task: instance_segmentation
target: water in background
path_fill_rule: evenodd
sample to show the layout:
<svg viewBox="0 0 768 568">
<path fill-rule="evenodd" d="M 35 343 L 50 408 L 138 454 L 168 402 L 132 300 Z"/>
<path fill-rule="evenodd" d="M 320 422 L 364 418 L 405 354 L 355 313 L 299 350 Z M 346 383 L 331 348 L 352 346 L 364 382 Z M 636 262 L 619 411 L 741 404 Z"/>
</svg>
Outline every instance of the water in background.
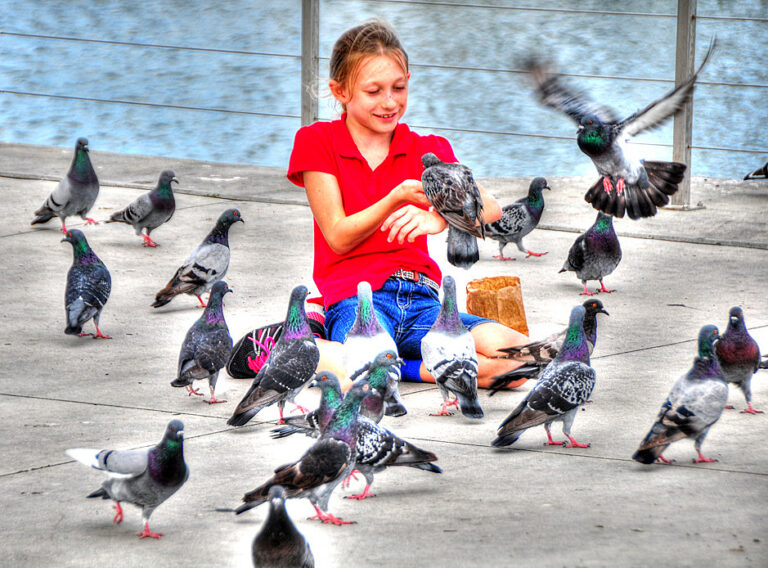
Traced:
<svg viewBox="0 0 768 568">
<path fill-rule="evenodd" d="M 250 164 L 286 168 L 300 109 L 300 1 L 234 0 L 221 4 L 198 0 L 148 0 L 144 2 L 59 0 L 21 0 L 0 10 L 0 30 L 8 32 L 281 54 L 285 57 L 112 45 L 0 35 L 0 90 L 244 111 L 290 116 L 276 117 L 56 99 L 0 93 L 1 141 L 70 147 L 80 135 L 89 138 L 92 150 Z M 675 17 L 599 15 L 347 0 L 325 0 L 320 7 L 321 74 L 326 78 L 331 45 L 342 31 L 369 17 L 383 17 L 395 26 L 411 59 L 412 79 L 406 122 L 421 133 L 432 132 L 448 137 L 459 159 L 481 176 L 590 175 L 595 169 L 575 144 L 575 126 L 566 116 L 537 105 L 524 75 L 507 72 L 428 68 L 428 64 L 518 70 L 524 57 L 534 51 L 554 59 L 562 72 L 673 80 L 674 72 Z M 764 163 L 768 155 L 764 125 L 768 110 L 766 89 L 702 84 L 695 91 L 693 146 L 756 149 L 766 154 L 693 150 L 693 175 L 738 178 Z M 718 34 L 720 49 L 701 77 L 702 82 L 765 84 L 768 35 L 765 22 L 698 19 L 696 60 L 702 57 L 712 36 Z M 574 78 L 570 81 L 627 116 L 669 90 L 672 83 Z M 532 0 L 483 1 L 489 4 L 675 15 L 678 3 L 673 0 L 632 0 L 619 3 L 597 0 L 536 2 Z M 765 1 L 699 0 L 698 16 L 765 17 Z M 664 128 L 639 136 L 636 141 L 672 144 L 671 120 Z M 671 159 L 671 148 L 632 145 L 648 159 Z M 566 136 L 569 140 L 451 131 L 440 128 Z M 321 99 L 320 118 L 336 118 L 338 111 L 327 97 Z M 327 78 L 319 81 L 321 95 L 326 92 Z"/>
</svg>

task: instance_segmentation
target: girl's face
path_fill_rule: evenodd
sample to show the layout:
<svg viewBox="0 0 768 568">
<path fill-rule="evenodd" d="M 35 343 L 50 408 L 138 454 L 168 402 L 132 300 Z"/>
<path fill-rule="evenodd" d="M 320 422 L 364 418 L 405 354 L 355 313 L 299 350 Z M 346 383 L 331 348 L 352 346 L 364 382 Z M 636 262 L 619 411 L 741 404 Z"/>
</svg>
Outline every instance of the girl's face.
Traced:
<svg viewBox="0 0 768 568">
<path fill-rule="evenodd" d="M 330 85 L 332 92 L 337 100 L 346 106 L 348 129 L 360 128 L 372 134 L 391 134 L 404 114 L 407 106 L 408 84 L 410 73 L 406 73 L 397 59 L 388 55 L 376 55 L 361 60 L 359 71 L 351 88 L 332 81 Z"/>
</svg>

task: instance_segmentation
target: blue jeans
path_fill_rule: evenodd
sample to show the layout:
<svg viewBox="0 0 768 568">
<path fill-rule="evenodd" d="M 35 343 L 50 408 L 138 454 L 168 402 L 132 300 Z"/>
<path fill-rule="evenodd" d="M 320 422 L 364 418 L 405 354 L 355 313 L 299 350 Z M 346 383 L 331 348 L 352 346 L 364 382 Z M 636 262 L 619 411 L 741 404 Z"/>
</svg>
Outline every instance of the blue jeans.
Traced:
<svg viewBox="0 0 768 568">
<path fill-rule="evenodd" d="M 421 360 L 421 340 L 435 322 L 441 306 L 439 294 L 421 281 L 417 283 L 397 278 L 388 278 L 381 289 L 373 291 L 373 304 L 378 320 L 394 339 L 398 349 L 399 356 L 404 359 Z M 343 342 L 356 319 L 357 305 L 357 297 L 353 296 L 337 302 L 329 307 L 325 316 L 325 326 L 330 340 Z M 460 317 L 465 326 L 470 330 L 475 326 L 492 320 L 461 312 Z"/>
</svg>

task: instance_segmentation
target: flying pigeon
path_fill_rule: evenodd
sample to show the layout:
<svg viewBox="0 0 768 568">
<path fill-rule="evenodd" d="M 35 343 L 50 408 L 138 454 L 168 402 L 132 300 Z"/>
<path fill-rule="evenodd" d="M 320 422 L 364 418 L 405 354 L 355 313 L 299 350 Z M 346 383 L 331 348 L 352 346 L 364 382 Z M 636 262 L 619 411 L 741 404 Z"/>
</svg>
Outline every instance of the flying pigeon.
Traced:
<svg viewBox="0 0 768 568">
<path fill-rule="evenodd" d="M 305 538 L 297 529 L 288 514 L 285 505 L 285 492 L 281 486 L 275 485 L 269 489 L 267 496 L 270 506 L 269 514 L 260 531 L 256 536 L 252 545 L 252 558 L 255 567 L 264 568 L 314 568 L 314 558 L 308 543 Z"/>
<path fill-rule="evenodd" d="M 656 215 L 658 206 L 665 206 L 669 201 L 669 196 L 675 193 L 684 177 L 686 165 L 682 163 L 636 160 L 625 154 L 625 143 L 628 138 L 661 125 L 681 109 L 692 98 L 695 81 L 717 46 L 714 39 L 701 65 L 689 79 L 643 109 L 622 120 L 608 107 L 591 101 L 587 95 L 569 87 L 560 76 L 552 73 L 542 61 L 532 58 L 525 63 L 536 85 L 539 101 L 545 105 L 565 113 L 578 124 L 577 142 L 581 151 L 591 158 L 601 178 L 586 192 L 585 199 L 596 209 L 617 217 L 623 217 L 625 212 L 633 219 Z"/>
<path fill-rule="evenodd" d="M 537 253 L 527 250 L 523 245 L 522 239 L 537 227 L 542 215 L 545 204 L 542 193 L 543 189 L 550 189 L 545 178 L 536 176 L 531 182 L 527 197 L 518 200 L 502 208 L 502 217 L 496 221 L 485 225 L 485 235 L 499 242 L 499 255 L 495 257 L 503 261 L 515 259 L 503 256 L 503 250 L 508 243 L 515 243 L 518 249 L 528 257 L 532 256 L 539 257 L 548 253 Z"/>
<path fill-rule="evenodd" d="M 151 231 L 171 219 L 175 209 L 175 201 L 171 183 L 179 181 L 172 170 L 165 170 L 161 174 L 156 187 L 149 192 L 141 195 L 124 209 L 113 213 L 107 223 L 120 222 L 132 225 L 137 235 L 142 235 L 144 247 L 156 247 L 157 245 L 150 237 Z M 146 229 L 146 233 L 142 233 L 142 229 Z"/>
<path fill-rule="evenodd" d="M 213 285 L 208 303 L 202 315 L 189 329 L 182 345 L 179 357 L 177 376 L 170 384 L 175 387 L 186 387 L 190 394 L 203 396 L 191 386 L 194 380 L 208 380 L 211 397 L 207 402 L 211 404 L 227 402 L 215 397 L 215 388 L 219 372 L 226 364 L 231 354 L 233 342 L 223 314 L 223 298 L 225 294 L 232 291 L 224 280 L 220 280 Z"/>
<path fill-rule="evenodd" d="M 173 419 L 168 425 L 163 438 L 160 443 L 152 448 L 145 448 L 133 450 L 100 450 L 79 448 L 66 450 L 68 455 L 87 466 L 106 472 L 108 477 L 102 484 L 101 488 L 89 494 L 88 498 L 100 497 L 114 500 L 116 513 L 113 521 L 116 525 L 123 521 L 123 513 L 120 502 L 128 502 L 142 508 L 142 515 L 144 530 L 138 534 L 142 539 L 147 537 L 159 539 L 164 534 L 151 532 L 148 523 L 150 517 L 154 510 L 178 490 L 185 483 L 189 476 L 189 469 L 184 460 L 183 449 L 183 422 Z"/>
<path fill-rule="evenodd" d="M 269 489 L 274 485 L 281 485 L 284 489 L 287 498 L 305 497 L 309 499 L 318 514 L 311 518 L 338 525 L 351 524 L 327 513 L 329 499 L 333 491 L 343 479 L 347 477 L 354 467 L 355 457 L 355 444 L 358 426 L 358 414 L 361 401 L 372 388 L 366 381 L 358 381 L 352 387 L 319 438 L 298 461 L 277 468 L 272 477 L 260 486 L 244 495 L 242 504 L 234 512 L 240 514 L 267 501 Z"/>
<path fill-rule="evenodd" d="M 506 354 L 506 358 L 525 363 L 520 367 L 496 377 L 490 387 L 491 392 L 489 396 L 496 394 L 512 382 L 522 379 L 538 378 L 545 368 L 555 357 L 561 348 L 567 334 L 567 328 L 560 332 L 553 334 L 542 340 L 529 343 L 524 345 L 499 349 L 498 351 Z M 583 324 L 590 357 L 596 344 L 597 318 L 598 313 L 609 315 L 599 299 L 589 299 L 582 304 L 585 309 L 584 323 Z"/>
<path fill-rule="evenodd" d="M 335 412 L 341 404 L 343 397 L 339 381 L 334 373 L 327 371 L 322 371 L 310 382 L 309 387 L 319 387 L 321 391 L 320 402 L 318 408 L 306 414 L 284 418 L 284 425 L 272 430 L 271 437 L 277 439 L 289 436 L 296 433 L 303 433 L 308 436 L 316 438 L 320 436 Z"/>
<path fill-rule="evenodd" d="M 667 463 L 671 461 L 663 457 L 662 453 L 671 443 L 684 438 L 695 438 L 694 446 L 699 457 L 693 463 L 711 462 L 718 461 L 702 456 L 701 446 L 710 428 L 720 417 L 725 407 L 728 396 L 728 387 L 717 359 L 713 343 L 718 339 L 718 328 L 712 325 L 706 325 L 700 330 L 698 341 L 698 356 L 694 360 L 692 368 L 675 382 L 651 429 L 631 458 L 643 464 L 651 464 L 657 460 Z"/>
<path fill-rule="evenodd" d="M 595 385 L 596 375 L 590 365 L 589 350 L 583 324 L 586 310 L 582 305 L 572 308 L 566 337 L 557 355 L 546 367 L 539 380 L 520 404 L 499 426 L 496 439 L 492 441 L 492 445 L 498 447 L 512 445 L 527 428 L 543 424 L 549 441 L 544 445 L 558 445 L 585 448 L 591 445 L 578 443 L 570 434 L 571 427 L 580 406 L 588 400 Z M 558 420 L 563 422 L 563 434 L 569 439 L 566 441 L 553 441 L 550 430 L 551 423 Z"/>
<path fill-rule="evenodd" d="M 763 166 L 748 174 L 742 180 L 764 179 L 768 179 L 768 161 Z"/>
<path fill-rule="evenodd" d="M 69 242 L 73 248 L 73 263 L 68 272 L 65 296 L 65 305 L 67 325 L 65 329 L 65 334 L 83 336 L 92 335 L 82 331 L 82 327 L 88 320 L 92 319 L 96 329 L 95 338 L 112 339 L 100 331 L 98 324 L 101 312 L 109 297 L 111 289 L 111 277 L 107 268 L 90 247 L 83 232 L 75 228 L 66 232 L 62 242 Z"/>
<path fill-rule="evenodd" d="M 451 405 L 458 405 L 463 415 L 469 418 L 482 418 L 484 414 L 478 399 L 477 388 L 477 373 L 478 365 L 474 339 L 460 319 L 456 302 L 455 282 L 451 276 L 446 275 L 443 279 L 443 300 L 440 311 L 434 324 L 421 340 L 422 357 L 427 369 L 434 378 L 443 397 L 442 409 L 435 415 L 450 415 L 446 408 Z M 449 392 L 457 396 L 455 401 L 449 401 Z"/>
<path fill-rule="evenodd" d="M 358 282 L 357 293 L 358 303 L 355 321 L 347 334 L 343 344 L 343 364 L 348 377 L 353 376 L 376 357 L 381 352 L 387 350 L 397 351 L 395 341 L 381 325 L 374 309 L 371 285 L 365 281 Z M 399 366 L 390 366 L 391 374 L 388 381 L 388 391 L 385 400 L 385 415 L 399 417 L 408 413 L 401 399 L 398 386 L 401 378 L 401 371 Z"/>
<path fill-rule="evenodd" d="M 441 162 L 433 153 L 427 153 L 422 156 L 422 162 L 425 168 L 422 175 L 422 182 L 425 195 L 434 208 L 446 221 L 449 225 L 447 241 L 447 259 L 452 265 L 467 269 L 479 260 L 479 251 L 476 237 L 484 238 L 484 222 L 482 198 L 470 168 L 461 164 Z"/>
<path fill-rule="evenodd" d="M 752 395 L 750 385 L 752 376 L 760 367 L 760 350 L 758 345 L 748 332 L 744 322 L 743 311 L 740 307 L 732 307 L 729 312 L 729 322 L 725 332 L 717 343 L 715 349 L 716 355 L 726 381 L 737 385 L 744 394 L 747 404 L 747 409 L 741 412 L 751 414 L 762 414 L 763 412 L 753 408 L 751 402 Z M 725 408 L 733 408 L 729 406 Z"/>
<path fill-rule="evenodd" d="M 99 182 L 89 157 L 88 139 L 79 137 L 76 144 L 74 157 L 66 176 L 59 183 L 40 208 L 35 212 L 36 216 L 31 225 L 45 223 L 55 216 L 60 217 L 62 224 L 62 232 L 66 234 L 67 230 L 65 222 L 67 216 L 78 215 L 89 224 L 98 224 L 95 220 L 87 216 L 99 193 Z"/>
<path fill-rule="evenodd" d="M 153 307 L 157 308 L 166 305 L 178 294 L 187 294 L 196 296 L 200 303 L 200 307 L 204 308 L 205 304 L 200 296 L 211 289 L 214 283 L 224 278 L 228 268 L 230 259 L 230 253 L 228 235 L 231 225 L 237 222 L 244 222 L 240 213 L 237 209 L 228 209 L 218 219 L 215 226 L 199 246 L 193 250 L 165 287 L 157 293 Z"/>
<path fill-rule="evenodd" d="M 613 226 L 613 218 L 601 212 L 598 212 L 595 222 L 588 230 L 577 237 L 570 249 L 567 258 L 559 272 L 574 271 L 584 286 L 584 291 L 579 295 L 593 295 L 598 292 L 610 293 L 616 291 L 606 288 L 602 279 L 613 272 L 621 261 L 622 255 L 620 244 Z M 590 280 L 596 280 L 600 282 L 601 288 L 595 292 L 589 292 L 586 283 Z"/>
<path fill-rule="evenodd" d="M 262 409 L 278 402 L 281 424 L 283 420 L 283 409 L 286 399 L 293 401 L 294 396 L 313 378 L 320 356 L 304 307 L 304 302 L 308 294 L 308 289 L 301 285 L 294 288 L 291 294 L 284 326 L 284 331 L 271 351 L 266 361 L 254 379 L 250 388 L 238 405 L 227 424 L 234 426 L 241 426 L 245 424 Z"/>
</svg>

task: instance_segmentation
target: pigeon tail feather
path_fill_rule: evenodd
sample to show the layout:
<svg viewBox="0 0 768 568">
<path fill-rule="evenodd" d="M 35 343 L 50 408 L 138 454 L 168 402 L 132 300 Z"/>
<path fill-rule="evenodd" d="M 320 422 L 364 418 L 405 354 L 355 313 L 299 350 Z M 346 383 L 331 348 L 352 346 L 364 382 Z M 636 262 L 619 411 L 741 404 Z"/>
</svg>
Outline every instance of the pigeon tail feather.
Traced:
<svg viewBox="0 0 768 568">
<path fill-rule="evenodd" d="M 451 225 L 449 229 L 447 240 L 447 260 L 453 265 L 461 268 L 468 269 L 476 263 L 479 259 L 479 250 L 476 237 L 470 234 L 455 228 Z"/>
</svg>

